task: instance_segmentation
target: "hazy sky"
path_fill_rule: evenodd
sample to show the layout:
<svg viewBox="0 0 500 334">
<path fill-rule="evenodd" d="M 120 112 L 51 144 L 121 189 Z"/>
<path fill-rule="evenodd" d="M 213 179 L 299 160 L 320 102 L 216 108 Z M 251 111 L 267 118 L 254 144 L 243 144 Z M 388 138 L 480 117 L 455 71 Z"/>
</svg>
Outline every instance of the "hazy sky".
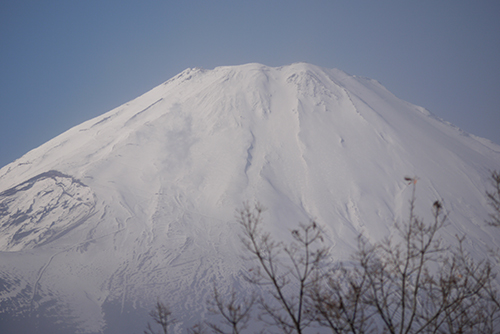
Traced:
<svg viewBox="0 0 500 334">
<path fill-rule="evenodd" d="M 81 0 L 44 1 L 2 0 L 0 4 L 0 168 L 75 125 L 112 109 L 138 96 L 189 67 L 213 68 L 219 66 L 256 62 L 271 66 L 279 66 L 302 61 L 330 68 L 338 68 L 352 74 L 376 79 L 398 97 L 426 108 L 436 115 L 471 133 L 500 143 L 500 1 L 429 0 L 401 1 L 311 0 L 191 1 L 139 0 L 135 1 Z"/>
</svg>

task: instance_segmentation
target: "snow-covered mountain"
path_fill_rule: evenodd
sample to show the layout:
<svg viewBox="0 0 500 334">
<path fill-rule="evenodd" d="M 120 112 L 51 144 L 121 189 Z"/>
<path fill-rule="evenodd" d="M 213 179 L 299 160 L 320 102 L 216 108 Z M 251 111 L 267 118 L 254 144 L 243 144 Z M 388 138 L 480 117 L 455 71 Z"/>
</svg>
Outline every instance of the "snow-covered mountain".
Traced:
<svg viewBox="0 0 500 334">
<path fill-rule="evenodd" d="M 489 249 L 500 246 L 500 232 L 484 223 L 489 211 L 484 194 L 488 186 L 489 170 L 500 169 L 500 146 L 469 134 L 435 117 L 424 109 L 397 98 L 376 81 L 302 63 L 273 68 L 257 64 L 217 68 L 213 70 L 189 69 L 143 95 L 105 114 L 74 127 L 0 170 L 0 327 L 2 333 L 39 332 L 139 333 L 146 326 L 148 312 L 158 298 L 170 304 L 178 321 L 176 328 L 178 332 L 205 316 L 205 304 L 214 283 L 228 287 L 234 283 L 245 289 L 240 275 L 245 269 L 234 212 L 246 201 L 258 200 L 268 208 L 265 218 L 275 237 L 285 238 L 296 224 L 314 219 L 323 227 L 335 257 L 347 257 L 355 245 L 355 237 L 362 231 L 370 240 L 377 240 L 390 233 L 395 222 L 405 218 L 410 190 L 402 178 L 406 175 L 418 176 L 417 197 L 418 214 L 428 220 L 432 201 L 442 198 L 451 220 L 442 236 L 447 240 L 466 232 L 470 252 L 481 259 Z"/>
</svg>

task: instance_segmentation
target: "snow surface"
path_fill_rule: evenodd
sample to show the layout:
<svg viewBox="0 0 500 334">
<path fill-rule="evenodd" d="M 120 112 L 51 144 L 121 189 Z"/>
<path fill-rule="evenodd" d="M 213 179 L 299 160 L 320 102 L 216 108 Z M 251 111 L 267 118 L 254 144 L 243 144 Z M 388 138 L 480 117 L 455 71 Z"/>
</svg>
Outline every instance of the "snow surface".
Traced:
<svg viewBox="0 0 500 334">
<path fill-rule="evenodd" d="M 391 233 L 395 222 L 405 219 L 411 189 L 403 182 L 404 175 L 417 176 L 418 215 L 429 220 L 431 204 L 441 198 L 450 214 L 450 223 L 441 236 L 450 241 L 457 235 L 467 234 L 469 251 L 478 258 L 485 258 L 489 249 L 499 247 L 499 231 L 484 224 L 489 211 L 484 194 L 488 186 L 489 170 L 500 169 L 500 146 L 468 134 L 434 116 L 426 110 L 397 98 L 376 81 L 303 63 L 276 68 L 255 64 L 217 68 L 213 70 L 189 69 L 143 95 L 111 111 L 77 126 L 33 150 L 0 170 L 0 230 L 10 231 L 0 237 L 0 323 L 9 328 L 24 328 L 23 319 L 32 319 L 40 332 L 50 329 L 56 318 L 73 331 L 102 333 L 141 333 L 152 305 L 159 298 L 171 305 L 178 320 L 175 330 L 179 332 L 206 316 L 205 301 L 210 295 L 214 282 L 228 289 L 233 283 L 245 289 L 240 275 L 245 268 L 234 212 L 246 201 L 259 201 L 268 208 L 265 218 L 269 229 L 278 238 L 286 238 L 295 224 L 315 219 L 323 228 L 336 258 L 347 258 L 354 247 L 356 237 L 361 231 L 373 242 Z M 34 206 L 60 217 L 40 220 L 25 215 L 22 229 L 13 225 L 12 215 L 21 216 Z M 60 173 L 62 179 L 50 178 L 22 193 L 13 190 L 49 171 Z M 57 231 L 46 234 L 52 220 Z M 43 202 L 46 192 L 55 196 Z M 63 194 L 69 198 L 57 202 Z"/>
</svg>

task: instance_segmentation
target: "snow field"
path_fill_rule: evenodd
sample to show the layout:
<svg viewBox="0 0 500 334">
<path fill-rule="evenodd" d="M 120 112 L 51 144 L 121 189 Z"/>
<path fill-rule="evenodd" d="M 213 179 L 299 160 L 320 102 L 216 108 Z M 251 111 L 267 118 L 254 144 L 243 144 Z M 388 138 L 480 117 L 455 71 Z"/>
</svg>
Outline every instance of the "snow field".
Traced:
<svg viewBox="0 0 500 334">
<path fill-rule="evenodd" d="M 417 176 L 417 214 L 428 221 L 432 202 L 441 198 L 450 214 L 450 224 L 442 233 L 449 243 L 459 234 L 467 234 L 471 253 L 478 258 L 486 256 L 488 249 L 498 247 L 499 231 L 484 225 L 488 210 L 484 195 L 489 170 L 500 169 L 500 148 L 470 136 L 434 117 L 424 109 L 399 100 L 374 80 L 351 76 L 343 72 L 301 63 L 273 69 L 257 63 L 211 70 L 189 69 L 127 104 L 69 130 L 0 170 L 0 193 L 48 170 L 56 170 L 78 179 L 96 195 L 95 213 L 79 226 L 50 243 L 32 249 L 20 248 L 11 253 L 0 253 L 0 274 L 22 278 L 32 289 L 30 300 L 22 302 L 36 313 L 42 302 L 56 299 L 78 319 L 80 328 L 89 332 L 113 328 L 109 313 L 145 325 L 148 311 L 158 297 L 172 305 L 178 321 L 177 332 L 206 316 L 205 303 L 216 283 L 228 290 L 233 283 L 243 289 L 249 288 L 241 277 L 247 265 L 242 258 L 235 213 L 245 201 L 258 201 L 268 208 L 264 217 L 269 231 L 278 239 L 288 240 L 290 230 L 300 222 L 317 221 L 323 229 L 334 258 L 347 258 L 354 248 L 356 236 L 361 232 L 373 242 L 394 232 L 394 223 L 406 219 L 411 188 L 403 180 L 404 176 Z M 19 287 L 0 294 L 11 300 L 23 300 Z M 18 207 L 29 205 L 27 197 Z"/>
</svg>

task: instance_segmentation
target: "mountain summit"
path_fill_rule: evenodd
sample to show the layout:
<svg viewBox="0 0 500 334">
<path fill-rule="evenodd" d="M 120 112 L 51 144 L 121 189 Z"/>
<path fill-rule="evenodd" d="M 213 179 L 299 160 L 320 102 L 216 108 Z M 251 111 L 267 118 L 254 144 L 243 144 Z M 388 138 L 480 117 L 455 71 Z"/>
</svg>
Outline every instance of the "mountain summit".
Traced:
<svg viewBox="0 0 500 334">
<path fill-rule="evenodd" d="M 373 242 L 393 232 L 394 222 L 404 220 L 411 191 L 403 180 L 405 176 L 418 176 L 417 204 L 419 216 L 429 220 L 431 203 L 443 199 L 451 221 L 442 237 L 449 241 L 457 234 L 467 234 L 471 253 L 479 258 L 484 257 L 489 248 L 499 246 L 499 231 L 487 226 L 488 208 L 484 193 L 488 186 L 489 170 L 500 169 L 500 146 L 468 134 L 434 116 L 426 110 L 397 98 L 376 81 L 303 63 L 276 68 L 255 64 L 217 68 L 213 70 L 189 69 L 130 102 L 73 128 L 28 153 L 0 170 L 0 326 L 14 332 L 44 332 L 127 333 L 142 332 L 147 320 L 147 313 L 158 298 L 170 304 L 178 321 L 177 331 L 198 321 L 206 314 L 205 304 L 214 283 L 246 287 L 240 275 L 245 268 L 234 213 L 244 202 L 257 200 L 267 207 L 265 218 L 271 232 L 284 238 L 296 224 L 314 219 L 323 228 L 335 258 L 347 258 L 353 249 L 357 235 L 362 232 Z"/>
</svg>

